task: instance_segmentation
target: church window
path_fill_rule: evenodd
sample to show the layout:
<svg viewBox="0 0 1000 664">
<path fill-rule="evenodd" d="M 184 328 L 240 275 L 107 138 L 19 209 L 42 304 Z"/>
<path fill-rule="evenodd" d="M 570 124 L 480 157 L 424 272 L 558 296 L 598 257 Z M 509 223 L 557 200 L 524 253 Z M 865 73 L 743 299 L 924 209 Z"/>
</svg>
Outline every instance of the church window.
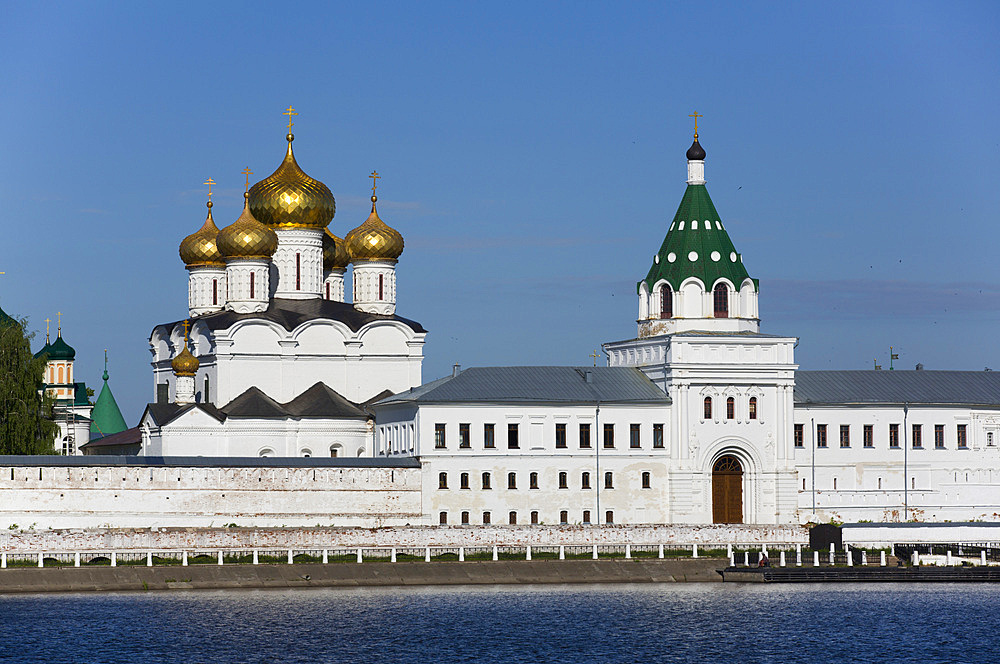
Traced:
<svg viewBox="0 0 1000 664">
<path fill-rule="evenodd" d="M 301 254 L 296 252 L 296 290 L 301 290 Z"/>
<path fill-rule="evenodd" d="M 735 399 L 732 397 L 728 397 L 726 404 L 726 419 L 731 420 L 735 418 Z"/>
<path fill-rule="evenodd" d="M 753 420 L 757 420 L 757 398 L 752 396 L 749 400 L 749 419 Z"/>
<path fill-rule="evenodd" d="M 568 511 L 564 510 L 560 511 L 560 524 L 565 526 L 568 522 Z"/>
<path fill-rule="evenodd" d="M 591 516 L 590 518 L 591 513 L 590 510 L 584 510 L 583 512 L 582 523 L 590 525 L 591 521 Z"/>
<path fill-rule="evenodd" d="M 64 382 L 64 370 L 62 366 L 58 366 L 58 383 L 61 384 Z"/>
<path fill-rule="evenodd" d="M 922 448 L 922 425 L 918 424 L 914 424 L 912 427 L 912 447 L 915 449 Z"/>
<path fill-rule="evenodd" d="M 703 418 L 706 420 L 710 420 L 712 417 L 712 397 L 705 397 L 704 401 L 704 405 Z"/>
<path fill-rule="evenodd" d="M 471 441 L 470 424 L 465 423 L 463 424 L 459 424 L 459 448 L 471 448 Z"/>
<path fill-rule="evenodd" d="M 516 489 L 517 487 L 516 476 L 516 472 L 509 472 L 507 476 L 507 489 Z"/>
<path fill-rule="evenodd" d="M 837 479 L 835 476 L 833 479 L 833 490 L 837 490 Z"/>
<path fill-rule="evenodd" d="M 568 489 L 568 472 L 559 472 L 558 477 L 559 489 Z"/>
<path fill-rule="evenodd" d="M 653 448 L 655 449 L 664 448 L 664 424 L 653 424 Z"/>
<path fill-rule="evenodd" d="M 603 428 L 603 447 L 606 449 L 614 449 L 614 424 L 605 424 Z"/>
<path fill-rule="evenodd" d="M 889 448 L 900 448 L 899 439 L 899 424 L 889 424 Z"/>
<path fill-rule="evenodd" d="M 816 447 L 821 448 L 827 448 L 827 424 L 818 424 L 816 431 Z"/>
<path fill-rule="evenodd" d="M 539 515 L 538 511 L 531 511 L 530 516 L 530 523 L 533 525 L 538 525 L 539 523 Z"/>
<path fill-rule="evenodd" d="M 804 424 L 794 424 L 793 438 L 794 442 L 794 447 L 798 448 L 802 448 L 804 445 Z"/>
<path fill-rule="evenodd" d="M 491 512 L 487 511 L 484 511 L 483 514 L 482 520 L 484 525 L 490 525 L 491 523 Z"/>
<path fill-rule="evenodd" d="M 484 448 L 495 448 L 495 425 L 491 423 L 484 424 Z"/>
<path fill-rule="evenodd" d="M 300 453 L 302 457 L 307 458 L 311 457 L 312 455 L 311 450 L 307 449 L 303 449 Z"/>
<path fill-rule="evenodd" d="M 469 477 L 469 473 L 463 472 L 460 476 L 460 489 L 470 489 Z"/>
<path fill-rule="evenodd" d="M 640 424 L 630 424 L 630 449 L 636 449 L 641 447 L 640 432 Z"/>
<path fill-rule="evenodd" d="M 882 488 L 882 478 L 880 477 L 879 476 L 878 481 L 877 487 L 880 491 Z"/>
<path fill-rule="evenodd" d="M 492 488 L 491 483 L 491 474 L 488 472 L 482 472 L 482 490 L 489 490 Z"/>
<path fill-rule="evenodd" d="M 944 425 L 935 425 L 934 434 L 935 449 L 945 449 L 944 430 Z"/>
<path fill-rule="evenodd" d="M 849 425 L 840 425 L 840 448 L 850 448 L 850 429 Z"/>
<path fill-rule="evenodd" d="M 994 444 L 993 437 L 993 433 L 988 431 L 987 436 L 987 446 L 993 446 Z"/>
<path fill-rule="evenodd" d="M 874 427 L 873 425 L 863 425 L 863 447 L 868 448 L 872 448 L 874 445 L 874 435 L 873 431 Z"/>
<path fill-rule="evenodd" d="M 204 386 L 203 401 L 206 403 L 211 403 L 210 394 L 210 379 L 208 375 L 205 375 L 204 380 Z"/>
<path fill-rule="evenodd" d="M 539 489 L 538 476 L 538 472 L 531 472 L 529 476 L 529 489 Z"/>
<path fill-rule="evenodd" d="M 217 306 L 218 302 L 218 283 L 217 279 L 213 279 L 212 286 L 212 304 Z"/>
<path fill-rule="evenodd" d="M 643 471 L 641 475 L 641 485 L 643 489 L 647 489 L 651 488 L 651 473 L 647 471 Z"/>
<path fill-rule="evenodd" d="M 378 298 L 380 301 L 384 299 L 383 296 L 383 287 L 384 289 L 383 275 L 379 273 L 378 278 Z"/>
<path fill-rule="evenodd" d="M 340 448 L 338 445 L 332 445 L 329 449 L 331 458 L 335 458 L 339 456 Z"/>
<path fill-rule="evenodd" d="M 609 471 L 604 473 L 604 489 L 613 489 L 614 487 L 613 476 L 612 472 Z"/>
<path fill-rule="evenodd" d="M 250 299 L 255 299 L 255 272 L 250 271 L 250 275 L 249 286 L 249 295 Z"/>
<path fill-rule="evenodd" d="M 510 423 L 508 426 L 508 449 L 519 449 L 519 433 L 518 424 L 514 423 Z"/>
<path fill-rule="evenodd" d="M 968 425 L 963 424 L 959 424 L 957 427 L 957 447 L 961 449 L 967 448 L 967 444 L 966 427 Z"/>
<path fill-rule="evenodd" d="M 461 512 L 461 524 L 464 525 L 469 525 L 470 521 L 470 514 L 468 511 L 465 511 Z"/>
<path fill-rule="evenodd" d="M 606 524 L 613 524 L 614 522 L 614 515 L 613 511 L 609 510 L 607 511 L 606 512 Z"/>
<path fill-rule="evenodd" d="M 591 488 L 590 479 L 590 472 L 583 472 L 581 476 L 581 489 L 588 490 Z"/>
<path fill-rule="evenodd" d="M 446 472 L 439 472 L 439 489 L 448 489 L 448 480 Z"/>
<path fill-rule="evenodd" d="M 435 449 L 442 449 L 446 448 L 446 425 L 442 423 L 435 424 Z"/>
<path fill-rule="evenodd" d="M 448 522 L 447 517 L 447 511 L 443 511 L 439 513 L 439 524 L 442 525 L 447 525 Z"/>
<path fill-rule="evenodd" d="M 325 299 L 329 300 L 331 299 L 330 294 L 330 284 L 326 282 L 325 287 Z"/>
<path fill-rule="evenodd" d="M 591 445 L 591 438 L 590 423 L 579 424 L 579 430 L 580 448 L 590 449 Z"/>
<path fill-rule="evenodd" d="M 660 287 L 660 302 L 661 306 L 660 317 L 662 319 L 667 319 L 672 317 L 672 291 L 669 285 L 665 284 Z"/>
<path fill-rule="evenodd" d="M 566 423 L 557 423 L 555 426 L 555 448 L 563 449 L 567 447 L 566 432 Z"/>
<path fill-rule="evenodd" d="M 728 299 L 728 289 L 726 285 L 721 283 L 714 288 L 714 316 L 717 318 L 727 318 L 729 314 Z"/>
<path fill-rule="evenodd" d="M 516 511 L 510 511 L 508 519 L 509 525 L 516 525 L 517 523 L 517 515 Z"/>
</svg>

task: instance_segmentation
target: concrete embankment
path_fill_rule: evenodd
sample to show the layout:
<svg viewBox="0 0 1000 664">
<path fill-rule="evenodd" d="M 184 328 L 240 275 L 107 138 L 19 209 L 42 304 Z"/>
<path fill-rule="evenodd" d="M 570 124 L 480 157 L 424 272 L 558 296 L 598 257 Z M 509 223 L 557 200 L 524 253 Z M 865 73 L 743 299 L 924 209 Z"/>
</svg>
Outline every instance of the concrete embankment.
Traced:
<svg viewBox="0 0 1000 664">
<path fill-rule="evenodd" d="M 0 571 L 0 593 L 169 590 L 174 589 L 279 588 L 440 585 L 631 583 L 720 582 L 723 578 L 715 571 L 726 566 L 726 561 L 715 559 L 670 559 L 634 560 L 610 559 L 606 560 L 570 560 L 376 563 L 225 565 L 202 565 L 159 567 L 93 567 L 11 568 Z"/>
</svg>

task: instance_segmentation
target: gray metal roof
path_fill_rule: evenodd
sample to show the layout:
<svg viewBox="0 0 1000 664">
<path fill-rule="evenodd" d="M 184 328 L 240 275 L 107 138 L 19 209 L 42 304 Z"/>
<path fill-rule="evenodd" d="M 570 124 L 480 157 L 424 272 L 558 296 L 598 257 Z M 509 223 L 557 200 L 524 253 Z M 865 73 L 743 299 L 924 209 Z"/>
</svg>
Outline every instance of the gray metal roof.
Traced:
<svg viewBox="0 0 1000 664">
<path fill-rule="evenodd" d="M 477 403 L 522 403 L 527 402 L 550 403 L 633 403 L 670 404 L 668 396 L 646 377 L 638 368 L 626 367 L 523 366 L 519 367 L 483 367 L 466 369 L 456 376 L 446 377 L 379 401 L 376 407 L 396 403 L 431 403 L 454 402 Z M 592 381 L 587 383 L 586 376 L 589 372 Z"/>
<path fill-rule="evenodd" d="M 796 404 L 924 404 L 1000 406 L 1000 372 L 908 370 L 800 371 L 795 374 L 794 400 Z"/>
<path fill-rule="evenodd" d="M 52 455 L 0 455 L 0 467 L 22 466 L 39 467 L 87 467 L 102 466 L 155 467 L 221 467 L 230 468 L 253 467 L 334 468 L 420 468 L 420 461 L 414 457 L 364 458 L 350 457 L 186 457 L 182 456 L 166 457 L 109 455 L 68 456 Z"/>
</svg>

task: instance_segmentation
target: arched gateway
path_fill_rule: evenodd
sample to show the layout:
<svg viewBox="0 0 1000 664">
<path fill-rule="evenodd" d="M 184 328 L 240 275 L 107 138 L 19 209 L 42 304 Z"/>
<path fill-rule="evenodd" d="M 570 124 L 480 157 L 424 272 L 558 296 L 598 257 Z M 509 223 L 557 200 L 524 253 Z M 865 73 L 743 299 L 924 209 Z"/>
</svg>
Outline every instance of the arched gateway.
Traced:
<svg viewBox="0 0 1000 664">
<path fill-rule="evenodd" d="M 713 523 L 743 523 L 743 468 L 739 460 L 731 455 L 723 455 L 714 463 L 712 475 L 712 495 Z"/>
</svg>

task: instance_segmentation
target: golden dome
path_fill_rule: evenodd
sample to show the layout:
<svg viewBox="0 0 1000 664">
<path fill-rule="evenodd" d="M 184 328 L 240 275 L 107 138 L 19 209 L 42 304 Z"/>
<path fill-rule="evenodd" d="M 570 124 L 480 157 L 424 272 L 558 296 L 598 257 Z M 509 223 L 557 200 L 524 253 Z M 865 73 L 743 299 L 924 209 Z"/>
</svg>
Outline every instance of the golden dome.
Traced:
<svg viewBox="0 0 1000 664">
<path fill-rule="evenodd" d="M 325 228 L 323 240 L 323 259 L 324 269 L 328 270 L 335 269 L 345 269 L 350 262 L 350 256 L 347 250 L 345 241 L 332 233 Z"/>
<path fill-rule="evenodd" d="M 217 247 L 216 240 L 219 230 L 215 224 L 211 213 L 212 201 L 207 201 L 208 215 L 201 229 L 195 233 L 186 237 L 179 246 L 180 257 L 187 267 L 220 266 L 224 264 L 222 256 Z"/>
<path fill-rule="evenodd" d="M 296 163 L 292 149 L 293 134 L 286 135 L 288 146 L 286 156 L 275 172 L 267 178 L 250 187 L 250 211 L 262 223 L 273 228 L 325 228 L 335 215 L 335 200 L 330 190 L 325 184 L 306 175 Z"/>
<path fill-rule="evenodd" d="M 217 242 L 220 253 L 226 258 L 270 258 L 277 249 L 278 240 L 274 231 L 261 223 L 251 214 L 248 204 L 248 194 L 245 194 L 245 203 L 243 211 L 236 221 L 219 232 Z"/>
<path fill-rule="evenodd" d="M 171 365 L 174 373 L 178 376 L 191 376 L 195 375 L 200 365 L 199 361 L 190 351 L 185 342 L 185 347 L 172 361 Z"/>
<path fill-rule="evenodd" d="M 372 210 L 366 221 L 345 236 L 345 243 L 352 262 L 363 261 L 396 261 L 403 251 L 404 242 L 400 233 L 387 225 L 379 218 L 376 208 L 377 197 L 372 195 Z"/>
</svg>

